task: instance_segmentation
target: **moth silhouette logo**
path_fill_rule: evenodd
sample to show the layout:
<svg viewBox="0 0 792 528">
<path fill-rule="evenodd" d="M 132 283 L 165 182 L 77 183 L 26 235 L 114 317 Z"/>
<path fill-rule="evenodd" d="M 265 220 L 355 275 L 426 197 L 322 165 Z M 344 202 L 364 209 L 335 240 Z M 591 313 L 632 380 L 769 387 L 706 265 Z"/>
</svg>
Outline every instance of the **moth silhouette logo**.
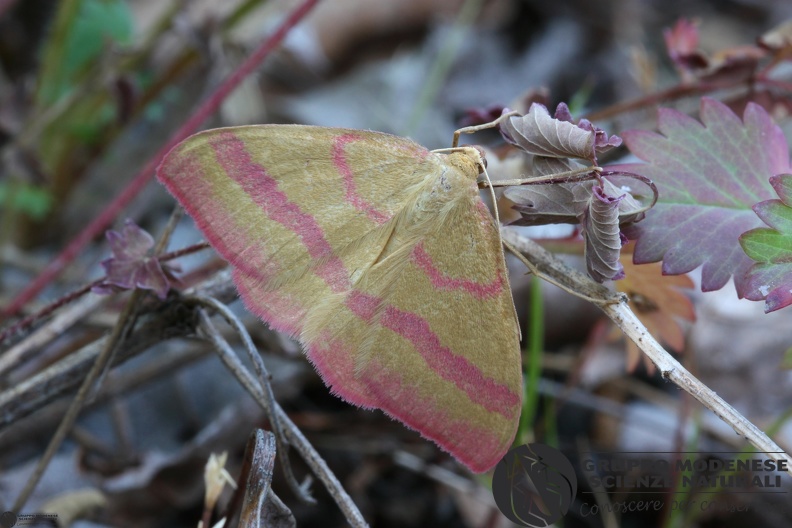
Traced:
<svg viewBox="0 0 792 528">
<path fill-rule="evenodd" d="M 16 525 L 17 521 L 17 517 L 13 512 L 9 511 L 5 511 L 4 513 L 0 514 L 0 528 L 11 528 Z"/>
<path fill-rule="evenodd" d="M 507 518 L 518 525 L 533 528 L 546 527 L 563 517 L 567 512 L 576 494 L 577 482 L 574 468 L 568 459 L 557 449 L 543 444 L 534 443 L 519 446 L 510 450 L 496 466 L 493 475 L 493 495 L 497 506 Z"/>
</svg>

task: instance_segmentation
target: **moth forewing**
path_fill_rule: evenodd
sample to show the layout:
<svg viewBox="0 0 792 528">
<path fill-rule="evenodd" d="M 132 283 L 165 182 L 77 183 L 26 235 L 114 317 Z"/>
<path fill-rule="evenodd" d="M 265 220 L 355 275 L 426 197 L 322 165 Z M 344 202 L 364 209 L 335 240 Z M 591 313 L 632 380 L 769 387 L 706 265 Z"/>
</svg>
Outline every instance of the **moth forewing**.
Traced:
<svg viewBox="0 0 792 528">
<path fill-rule="evenodd" d="M 234 281 L 247 308 L 275 328 L 299 339 L 308 357 L 332 392 L 348 401 L 367 408 L 378 408 L 440 445 L 474 471 L 483 472 L 495 465 L 510 447 L 518 426 L 522 394 L 519 334 L 497 225 L 479 196 L 476 180 L 483 165 L 482 155 L 473 146 L 432 152 L 407 139 L 376 132 L 292 125 L 265 125 L 212 130 L 190 137 L 166 155 L 157 176 L 186 209 L 210 243 L 232 265 Z"/>
</svg>

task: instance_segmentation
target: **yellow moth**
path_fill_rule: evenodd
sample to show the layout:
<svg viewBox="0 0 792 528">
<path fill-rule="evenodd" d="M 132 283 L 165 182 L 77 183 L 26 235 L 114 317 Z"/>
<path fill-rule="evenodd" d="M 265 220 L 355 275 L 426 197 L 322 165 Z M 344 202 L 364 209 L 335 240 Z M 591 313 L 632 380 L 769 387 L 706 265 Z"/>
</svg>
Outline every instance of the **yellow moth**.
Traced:
<svg viewBox="0 0 792 528">
<path fill-rule="evenodd" d="M 486 471 L 498 462 L 514 440 L 521 408 L 522 381 L 519 337 L 498 228 L 479 194 L 477 182 L 482 162 L 478 149 L 470 147 L 431 152 L 407 139 L 377 132 L 293 125 L 265 125 L 210 130 L 188 138 L 169 153 L 158 170 L 158 177 L 182 204 L 217 251 L 232 265 L 235 283 L 247 307 L 274 328 L 298 338 L 314 366 L 335 395 L 366 408 L 379 408 L 438 444 L 476 472 Z"/>
</svg>

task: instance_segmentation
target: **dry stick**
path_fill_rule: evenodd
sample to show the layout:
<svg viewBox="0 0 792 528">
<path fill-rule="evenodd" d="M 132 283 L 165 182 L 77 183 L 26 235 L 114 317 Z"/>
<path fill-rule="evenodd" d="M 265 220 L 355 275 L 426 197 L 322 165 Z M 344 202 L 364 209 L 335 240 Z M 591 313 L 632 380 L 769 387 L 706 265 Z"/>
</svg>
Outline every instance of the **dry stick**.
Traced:
<svg viewBox="0 0 792 528">
<path fill-rule="evenodd" d="M 707 82 L 697 81 L 692 84 L 681 83 L 659 91 L 627 101 L 622 101 L 605 108 L 585 114 L 583 117 L 593 122 L 613 118 L 621 114 L 655 106 L 669 100 L 673 100 L 700 94 L 704 94 L 718 90 L 740 87 L 746 83 L 741 82 L 735 83 L 723 81 L 719 82 Z M 768 79 L 760 79 L 764 82 L 770 81 Z"/>
<path fill-rule="evenodd" d="M 71 326 L 96 309 L 109 299 L 106 297 L 93 294 L 84 298 L 67 310 L 59 314 L 46 324 L 35 331 L 28 337 L 0 355 L 0 377 L 18 366 L 27 356 L 40 349 L 59 336 L 63 335 Z"/>
<path fill-rule="evenodd" d="M 348 523 L 354 527 L 364 527 L 368 526 L 359 510 L 325 462 L 286 414 L 277 402 L 273 402 L 274 406 L 274 412 L 283 426 L 283 430 L 292 447 L 297 451 L 316 476 L 321 480 L 345 516 Z M 214 346 L 221 360 L 264 410 L 268 404 L 263 389 L 253 376 L 244 366 L 228 344 L 210 322 L 208 328 L 202 322 L 201 327 Z"/>
<path fill-rule="evenodd" d="M 129 330 L 134 324 L 139 303 L 146 293 L 144 290 L 137 289 L 132 292 L 103 348 L 81 386 L 49 443 L 46 450 L 14 504 L 11 511 L 21 511 L 43 475 L 52 458 L 73 426 L 84 403 L 98 379 L 101 385 L 101 380 L 107 372 L 107 368 L 111 363 L 118 345 L 125 339 Z M 159 255 L 165 247 L 182 214 L 182 208 L 176 207 L 170 217 L 168 222 L 153 251 L 153 255 Z"/>
<path fill-rule="evenodd" d="M 305 493 L 297 482 L 288 459 L 288 450 L 289 444 L 284 435 L 278 417 L 274 411 L 275 398 L 271 386 L 271 377 L 249 334 L 236 316 L 222 303 L 210 297 L 200 296 L 195 296 L 190 298 L 186 298 L 184 302 L 193 303 L 217 311 L 223 318 L 236 332 L 242 340 L 244 348 L 252 362 L 265 396 L 266 405 L 264 409 L 270 421 L 277 444 L 277 455 L 280 461 L 287 481 L 297 497 L 304 502 L 314 505 L 317 501 Z M 200 310 L 199 317 L 203 328 L 214 328 L 204 310 Z"/>
<path fill-rule="evenodd" d="M 689 372 L 658 343 L 628 306 L 625 298 L 614 302 L 618 298 L 606 288 L 560 261 L 539 245 L 510 228 L 502 228 L 502 238 L 527 256 L 542 275 L 552 277 L 553 281 L 571 287 L 596 304 L 652 361 L 656 365 L 664 379 L 669 380 L 690 394 L 732 427 L 737 434 L 744 437 L 761 452 L 776 461 L 786 461 L 786 471 L 792 475 L 792 458 L 756 426 Z"/>
<path fill-rule="evenodd" d="M 278 46 L 292 28 L 317 4 L 319 0 L 305 0 L 286 17 L 276 31 L 231 75 L 202 104 L 195 112 L 171 137 L 164 147 L 153 156 L 120 194 L 74 239 L 66 247 L 9 305 L 0 311 L 0 318 L 12 315 L 33 298 L 74 259 L 85 246 L 114 221 L 120 210 L 136 197 L 154 173 L 157 166 L 171 148 L 197 130 L 200 125 L 217 110 L 223 101 L 239 84 L 247 76 Z"/>
<path fill-rule="evenodd" d="M 146 294 L 141 290 L 134 290 L 126 304 L 114 328 L 112 333 L 82 384 L 78 392 L 52 438 L 44 454 L 12 507 L 11 511 L 21 511 L 40 480 L 49 463 L 73 425 L 94 382 L 98 378 L 110 361 L 117 346 L 122 340 L 128 326 L 128 322 L 132 317 L 137 308 L 139 300 Z"/>
<path fill-rule="evenodd" d="M 108 337 L 103 337 L 66 356 L 44 370 L 16 384 L 0 393 L 0 435 L 4 434 L 4 429 L 18 420 L 30 415 L 54 400 L 77 389 L 106 344 Z M 148 317 L 119 348 L 113 363 L 119 364 L 144 352 L 158 343 L 177 337 L 188 337 L 194 335 L 194 325 L 189 321 L 185 321 L 184 309 L 180 303 L 155 304 L 148 312 Z M 230 303 L 238 295 L 231 279 L 231 269 L 225 268 L 203 282 L 200 287 L 193 290 Z"/>
<path fill-rule="evenodd" d="M 49 303 L 40 309 L 28 315 L 17 321 L 0 332 L 0 346 L 13 336 L 23 334 L 38 321 L 43 318 L 56 311 L 60 308 L 73 302 L 81 298 L 95 286 L 100 285 L 103 279 L 99 279 L 78 288 Z"/>
<path fill-rule="evenodd" d="M 36 312 L 27 316 L 8 327 L 0 333 L 0 345 L 2 344 L 14 334 L 24 332 L 37 321 L 66 305 L 70 304 L 91 291 L 93 287 L 102 284 L 108 277 L 104 277 L 82 286 L 75 290 L 70 292 L 50 303 Z M 207 242 L 200 242 L 189 246 L 160 255 L 157 259 L 162 263 L 175 259 L 187 254 L 191 254 L 204 249 L 211 247 Z M 0 365 L 5 365 L 5 355 L 10 354 L 11 348 L 0 357 Z M 60 330 L 60 334 L 72 325 L 70 324 Z M 74 319 L 72 323 L 76 321 L 80 319 Z M 4 368 L 0 367 L 0 372 Z"/>
</svg>

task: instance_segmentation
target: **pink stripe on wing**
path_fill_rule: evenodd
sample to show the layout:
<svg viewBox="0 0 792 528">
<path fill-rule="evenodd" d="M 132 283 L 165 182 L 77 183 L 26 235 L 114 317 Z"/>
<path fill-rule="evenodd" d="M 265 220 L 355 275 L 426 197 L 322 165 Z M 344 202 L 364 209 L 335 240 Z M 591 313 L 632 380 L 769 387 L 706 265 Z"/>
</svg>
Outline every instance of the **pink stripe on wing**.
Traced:
<svg viewBox="0 0 792 528">
<path fill-rule="evenodd" d="M 353 171 L 349 166 L 346 157 L 345 150 L 345 145 L 351 142 L 358 141 L 363 139 L 360 135 L 352 133 L 348 133 L 337 136 L 334 141 L 332 149 L 332 157 L 334 165 L 343 177 L 347 201 L 360 211 L 365 212 L 370 219 L 378 224 L 383 224 L 389 220 L 389 215 L 383 213 L 375 209 L 374 205 L 366 201 L 358 194 Z"/>
<path fill-rule="evenodd" d="M 414 348 L 424 359 L 430 368 L 439 376 L 453 383 L 457 388 L 465 393 L 471 401 L 481 405 L 490 412 L 496 412 L 508 417 L 514 416 L 514 407 L 520 405 L 521 396 L 515 393 L 507 386 L 485 376 L 477 366 L 440 343 L 440 339 L 432 330 L 428 322 L 419 315 L 401 310 L 390 305 L 385 305 L 378 323 L 393 331 L 410 342 Z M 381 300 L 374 296 L 355 290 L 346 298 L 346 305 L 356 315 L 365 321 L 370 322 L 376 308 L 381 305 Z"/>
<path fill-rule="evenodd" d="M 265 257 L 259 249 L 239 235 L 240 227 L 235 221 L 235 217 L 218 204 L 211 178 L 206 175 L 206 168 L 200 159 L 190 153 L 182 155 L 172 155 L 168 157 L 166 170 L 161 170 L 159 174 L 160 179 L 183 206 L 210 243 L 221 256 L 235 267 L 256 278 L 263 278 L 263 265 Z"/>
<path fill-rule="evenodd" d="M 521 395 L 514 392 L 507 386 L 485 376 L 479 368 L 464 357 L 456 354 L 448 348 L 442 345 L 438 337 L 432 330 L 426 320 L 415 314 L 400 310 L 389 305 L 385 309 L 380 323 L 411 342 L 415 350 L 419 352 L 433 371 L 444 379 L 453 383 L 474 402 L 481 405 L 490 412 L 496 412 L 508 418 L 514 415 L 514 408 L 521 404 Z"/>
<path fill-rule="evenodd" d="M 225 132 L 210 142 L 216 153 L 218 163 L 222 166 L 228 176 L 238 183 L 260 208 L 272 219 L 297 234 L 313 259 L 323 262 L 315 271 L 335 293 L 349 290 L 349 274 L 343 263 L 333 252 L 333 248 L 325 238 L 322 228 L 311 214 L 305 212 L 296 204 L 290 201 L 287 195 L 279 189 L 277 181 L 260 165 L 252 161 L 244 142 L 232 132 Z"/>
<path fill-rule="evenodd" d="M 475 472 L 484 472 L 491 468 L 504 456 L 515 436 L 518 422 L 519 409 L 514 410 L 506 416 L 510 430 L 497 431 L 489 427 L 481 427 L 471 420 L 455 419 L 431 397 L 426 398 L 417 390 L 414 383 L 404 377 L 402 372 L 385 369 L 375 357 L 367 367 L 365 372 L 371 396 L 386 413 L 420 432 L 423 436 L 436 442 L 444 449 L 456 457 Z"/>
<path fill-rule="evenodd" d="M 498 269 L 498 276 L 489 283 L 485 284 L 465 279 L 451 278 L 442 271 L 436 268 L 431 257 L 423 247 L 423 243 L 419 243 L 415 247 L 412 253 L 413 260 L 416 264 L 427 276 L 435 288 L 446 290 L 463 290 L 478 299 L 484 299 L 497 296 L 502 293 L 504 287 L 502 274 L 500 269 Z"/>
<path fill-rule="evenodd" d="M 329 332 L 324 332 L 306 351 L 309 358 L 333 393 L 350 403 L 366 408 L 378 408 L 439 445 L 476 472 L 486 471 L 497 463 L 509 447 L 516 431 L 518 409 L 508 416 L 510 431 L 497 431 L 489 427 L 480 427 L 471 421 L 452 418 L 432 397 L 426 398 L 416 389 L 415 384 L 404 379 L 401 372 L 395 372 L 384 367 L 375 356 L 360 375 L 355 375 L 355 365 L 350 346 L 339 339 L 330 337 Z M 358 301 L 365 304 L 371 301 L 359 297 Z"/>
</svg>

